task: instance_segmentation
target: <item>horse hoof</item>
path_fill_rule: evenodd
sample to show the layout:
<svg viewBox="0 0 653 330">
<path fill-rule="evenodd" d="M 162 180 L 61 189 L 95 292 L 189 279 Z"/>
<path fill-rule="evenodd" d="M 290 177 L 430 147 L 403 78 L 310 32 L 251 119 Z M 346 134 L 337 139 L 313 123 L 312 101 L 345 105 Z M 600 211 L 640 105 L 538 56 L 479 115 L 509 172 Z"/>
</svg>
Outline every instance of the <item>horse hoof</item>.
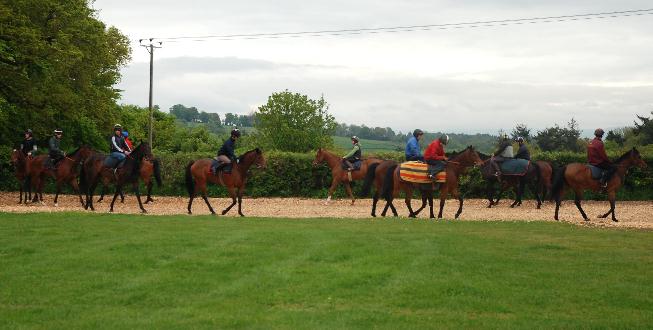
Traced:
<svg viewBox="0 0 653 330">
<path fill-rule="evenodd" d="M 226 211 L 224 211 L 220 214 L 224 215 L 228 212 Z"/>
<path fill-rule="evenodd" d="M 141 212 L 142 213 L 144 214 L 149 213 L 144 209 L 142 209 Z"/>
<path fill-rule="evenodd" d="M 58 203 L 54 203 L 54 207 L 58 207 Z"/>
<path fill-rule="evenodd" d="M 613 222 L 620 222 L 616 219 L 612 219 Z"/>
</svg>

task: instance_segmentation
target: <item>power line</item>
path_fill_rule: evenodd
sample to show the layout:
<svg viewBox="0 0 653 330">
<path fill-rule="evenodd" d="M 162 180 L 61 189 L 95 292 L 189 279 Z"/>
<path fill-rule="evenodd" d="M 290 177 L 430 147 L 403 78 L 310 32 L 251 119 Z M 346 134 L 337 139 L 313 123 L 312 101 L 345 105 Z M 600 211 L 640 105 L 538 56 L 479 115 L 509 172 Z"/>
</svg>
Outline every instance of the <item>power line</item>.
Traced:
<svg viewBox="0 0 653 330">
<path fill-rule="evenodd" d="M 265 33 L 218 35 L 188 36 L 162 37 L 154 39 L 166 42 L 180 42 L 185 41 L 196 42 L 200 42 L 212 40 L 220 41 L 241 40 L 274 39 L 308 37 L 340 36 L 347 35 L 374 34 L 439 30 L 492 27 L 514 25 L 549 23 L 587 20 L 649 15 L 653 15 L 653 8 L 650 9 L 645 9 L 618 11 L 595 13 L 554 16 L 510 19 L 453 23 L 403 26 L 372 28 L 307 31 L 293 32 Z"/>
</svg>

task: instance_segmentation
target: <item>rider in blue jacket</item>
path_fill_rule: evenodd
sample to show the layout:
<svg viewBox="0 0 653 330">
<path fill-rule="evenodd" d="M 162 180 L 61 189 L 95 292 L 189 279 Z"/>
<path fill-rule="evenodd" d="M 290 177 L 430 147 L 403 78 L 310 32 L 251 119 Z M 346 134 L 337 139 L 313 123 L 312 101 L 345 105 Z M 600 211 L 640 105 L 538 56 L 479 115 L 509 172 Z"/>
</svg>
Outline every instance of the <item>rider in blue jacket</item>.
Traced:
<svg viewBox="0 0 653 330">
<path fill-rule="evenodd" d="M 424 159 L 419 145 L 419 141 L 423 135 L 423 130 L 417 129 L 413 131 L 413 135 L 408 141 L 406 145 L 406 149 L 405 153 L 407 161 L 423 161 Z"/>
</svg>

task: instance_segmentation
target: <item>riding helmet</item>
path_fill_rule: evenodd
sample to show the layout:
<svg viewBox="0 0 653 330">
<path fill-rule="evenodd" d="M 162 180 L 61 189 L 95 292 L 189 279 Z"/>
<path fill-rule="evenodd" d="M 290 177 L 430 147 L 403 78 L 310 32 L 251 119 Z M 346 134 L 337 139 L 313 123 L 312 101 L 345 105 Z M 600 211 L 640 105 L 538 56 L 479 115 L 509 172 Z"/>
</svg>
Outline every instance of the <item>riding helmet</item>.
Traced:
<svg viewBox="0 0 653 330">
<path fill-rule="evenodd" d="M 239 129 L 238 128 L 234 128 L 231 132 L 231 136 L 234 137 L 235 137 L 239 138 L 241 135 L 241 133 Z"/>
<path fill-rule="evenodd" d="M 441 135 L 439 139 L 441 143 L 444 143 L 442 144 L 447 145 L 449 141 L 449 136 L 445 134 L 443 135 Z"/>
<path fill-rule="evenodd" d="M 122 131 L 122 126 L 119 124 L 115 124 L 113 128 L 114 131 L 118 130 Z"/>
<path fill-rule="evenodd" d="M 518 137 L 514 140 L 517 142 L 524 142 L 524 138 L 520 136 L 521 137 Z"/>
<path fill-rule="evenodd" d="M 62 130 L 57 128 L 57 129 L 54 130 L 54 134 L 62 134 L 63 132 Z"/>
<path fill-rule="evenodd" d="M 25 134 L 29 134 L 27 135 L 33 136 L 33 131 L 31 129 L 27 129 L 24 133 Z"/>
<path fill-rule="evenodd" d="M 603 129 L 599 128 L 594 131 L 594 135 L 598 137 L 602 137 L 605 133 Z"/>
<path fill-rule="evenodd" d="M 359 142 L 359 138 L 358 137 L 354 135 L 354 136 L 351 137 L 351 140 L 356 142 L 357 143 Z"/>
<path fill-rule="evenodd" d="M 420 135 L 423 135 L 423 131 L 420 129 L 415 129 L 413 133 L 413 136 L 416 137 Z"/>
</svg>

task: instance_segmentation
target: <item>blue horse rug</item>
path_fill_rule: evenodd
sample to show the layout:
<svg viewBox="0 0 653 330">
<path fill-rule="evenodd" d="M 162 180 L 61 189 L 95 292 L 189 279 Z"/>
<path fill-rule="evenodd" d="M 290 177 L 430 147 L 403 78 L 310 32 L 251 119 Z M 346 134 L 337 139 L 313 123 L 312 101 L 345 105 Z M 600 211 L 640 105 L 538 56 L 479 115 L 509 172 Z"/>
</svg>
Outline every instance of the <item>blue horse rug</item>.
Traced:
<svg viewBox="0 0 653 330">
<path fill-rule="evenodd" d="M 530 164 L 530 160 L 520 159 L 506 159 L 501 165 L 502 175 L 511 175 L 522 176 L 526 174 L 529 168 Z"/>
</svg>

